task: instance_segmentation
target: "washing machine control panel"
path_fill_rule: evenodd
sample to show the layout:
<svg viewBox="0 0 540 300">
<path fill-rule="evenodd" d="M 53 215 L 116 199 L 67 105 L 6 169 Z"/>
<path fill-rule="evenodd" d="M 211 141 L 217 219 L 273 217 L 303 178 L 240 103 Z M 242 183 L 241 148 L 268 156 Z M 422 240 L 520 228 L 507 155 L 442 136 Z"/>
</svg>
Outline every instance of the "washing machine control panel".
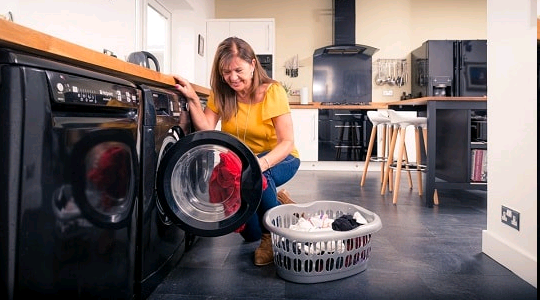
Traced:
<svg viewBox="0 0 540 300">
<path fill-rule="evenodd" d="M 188 111 L 188 105 L 187 101 L 183 96 L 176 93 L 166 91 L 162 90 L 161 91 L 154 90 L 152 93 L 153 100 L 157 115 L 174 116 L 180 116 L 183 112 Z"/>
<path fill-rule="evenodd" d="M 97 106 L 106 106 L 129 107 L 138 108 L 141 96 L 141 92 L 137 89 L 133 87 L 125 85 L 83 77 L 58 72 L 46 71 L 52 95 L 55 102 L 60 103 Z"/>
</svg>

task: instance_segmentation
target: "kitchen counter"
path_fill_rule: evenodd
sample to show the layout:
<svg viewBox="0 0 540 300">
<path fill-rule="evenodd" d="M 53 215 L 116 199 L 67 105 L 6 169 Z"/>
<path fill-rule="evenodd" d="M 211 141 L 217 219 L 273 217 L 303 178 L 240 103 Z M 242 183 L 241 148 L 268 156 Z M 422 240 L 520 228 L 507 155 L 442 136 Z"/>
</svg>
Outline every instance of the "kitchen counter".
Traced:
<svg viewBox="0 0 540 300">
<path fill-rule="evenodd" d="M 73 64 L 90 69 L 94 71 L 120 77 L 138 83 L 169 87 L 173 86 L 175 83 L 173 76 L 151 70 L 87 48 L 65 41 L 6 20 L 0 19 L 0 46 L 22 51 L 66 63 Z M 210 89 L 194 84 L 192 84 L 196 92 L 202 97 L 210 95 Z"/>
<path fill-rule="evenodd" d="M 310 102 L 307 104 L 301 104 L 298 102 L 289 102 L 290 107 L 296 109 L 354 109 L 363 110 L 386 109 L 390 107 L 399 108 L 419 106 L 426 106 L 428 102 L 435 101 L 442 103 L 458 102 L 479 101 L 487 101 L 487 97 L 423 97 L 421 98 L 417 98 L 397 101 L 389 102 L 373 102 L 368 105 L 323 105 L 319 102 Z"/>
<path fill-rule="evenodd" d="M 429 101 L 445 102 L 478 101 L 487 101 L 487 97 L 420 97 L 422 98 L 417 98 L 385 103 L 387 107 L 392 106 L 417 106 L 427 105 Z"/>
<path fill-rule="evenodd" d="M 310 102 L 307 104 L 301 104 L 298 102 L 289 102 L 290 107 L 293 109 L 338 109 L 361 110 L 368 110 L 383 109 L 387 108 L 387 104 L 378 102 L 376 103 L 372 103 L 368 105 L 323 105 L 319 102 Z"/>
</svg>

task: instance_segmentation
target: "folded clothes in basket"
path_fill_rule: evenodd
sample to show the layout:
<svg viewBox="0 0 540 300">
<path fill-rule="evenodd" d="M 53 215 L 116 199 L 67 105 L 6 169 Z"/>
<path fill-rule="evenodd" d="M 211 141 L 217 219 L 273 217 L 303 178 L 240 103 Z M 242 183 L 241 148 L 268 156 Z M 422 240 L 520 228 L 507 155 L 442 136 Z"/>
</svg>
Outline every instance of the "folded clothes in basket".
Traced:
<svg viewBox="0 0 540 300">
<path fill-rule="evenodd" d="M 332 231 L 332 230 L 339 231 L 346 231 L 351 230 L 361 225 L 369 223 L 359 212 L 355 212 L 354 215 L 343 215 L 336 219 L 328 218 L 328 215 L 325 214 L 308 217 L 303 216 L 298 219 L 297 223 L 289 226 L 289 228 L 294 230 L 301 231 L 309 232 Z"/>
<path fill-rule="evenodd" d="M 308 217 L 309 218 L 299 217 L 297 224 L 292 224 L 289 228 L 294 230 L 301 231 L 309 232 L 320 231 L 332 231 L 332 224 L 335 220 L 328 218 L 328 215 L 324 214 L 324 215 Z"/>
</svg>

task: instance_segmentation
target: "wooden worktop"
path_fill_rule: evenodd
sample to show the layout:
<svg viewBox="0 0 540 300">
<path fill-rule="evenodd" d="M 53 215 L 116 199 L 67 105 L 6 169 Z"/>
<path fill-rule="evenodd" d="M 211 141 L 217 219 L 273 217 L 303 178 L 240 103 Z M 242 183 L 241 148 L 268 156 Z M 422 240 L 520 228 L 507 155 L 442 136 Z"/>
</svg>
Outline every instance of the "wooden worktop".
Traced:
<svg viewBox="0 0 540 300">
<path fill-rule="evenodd" d="M 165 74 L 151 70 L 87 48 L 65 41 L 0 18 L 0 46 L 22 51 L 54 60 L 87 68 L 98 72 L 120 77 L 138 83 L 169 87 L 175 84 L 174 78 L 170 75 Z M 192 84 L 196 92 L 201 96 L 209 96 L 210 89 L 194 84 Z"/>
<path fill-rule="evenodd" d="M 310 102 L 307 104 L 302 104 L 295 102 L 290 102 L 289 104 L 291 108 L 298 109 L 337 109 L 360 110 L 369 110 L 382 109 L 387 108 L 387 104 L 379 102 L 373 102 L 368 105 L 323 105 L 319 102 Z"/>
<path fill-rule="evenodd" d="M 387 109 L 389 106 L 402 105 L 412 106 L 419 105 L 426 105 L 430 101 L 487 101 L 487 97 L 422 97 L 418 98 L 389 102 L 373 102 L 368 105 L 323 105 L 319 102 L 311 102 L 307 104 L 301 104 L 294 102 L 290 102 L 290 107 L 296 109 L 344 109 L 355 110 L 353 109 L 362 110 Z"/>
<path fill-rule="evenodd" d="M 425 105 L 430 101 L 487 101 L 487 97 L 420 97 L 422 98 L 417 98 L 398 101 L 385 103 L 387 107 L 392 105 Z"/>
</svg>

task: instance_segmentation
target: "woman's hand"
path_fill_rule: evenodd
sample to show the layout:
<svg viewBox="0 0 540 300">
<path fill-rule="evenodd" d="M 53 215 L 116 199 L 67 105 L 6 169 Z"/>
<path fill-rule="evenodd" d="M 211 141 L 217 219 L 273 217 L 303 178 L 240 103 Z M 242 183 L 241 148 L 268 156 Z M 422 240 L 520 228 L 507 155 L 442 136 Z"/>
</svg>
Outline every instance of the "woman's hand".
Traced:
<svg viewBox="0 0 540 300">
<path fill-rule="evenodd" d="M 263 172 L 269 169 L 270 167 L 267 159 L 263 157 L 258 157 L 258 162 L 261 169 L 261 172 Z"/>
<path fill-rule="evenodd" d="M 175 88 L 181 92 L 188 100 L 189 101 L 199 101 L 199 98 L 195 91 L 189 82 L 189 81 L 177 75 L 173 75 L 173 79 L 174 78 L 176 83 Z"/>
</svg>

